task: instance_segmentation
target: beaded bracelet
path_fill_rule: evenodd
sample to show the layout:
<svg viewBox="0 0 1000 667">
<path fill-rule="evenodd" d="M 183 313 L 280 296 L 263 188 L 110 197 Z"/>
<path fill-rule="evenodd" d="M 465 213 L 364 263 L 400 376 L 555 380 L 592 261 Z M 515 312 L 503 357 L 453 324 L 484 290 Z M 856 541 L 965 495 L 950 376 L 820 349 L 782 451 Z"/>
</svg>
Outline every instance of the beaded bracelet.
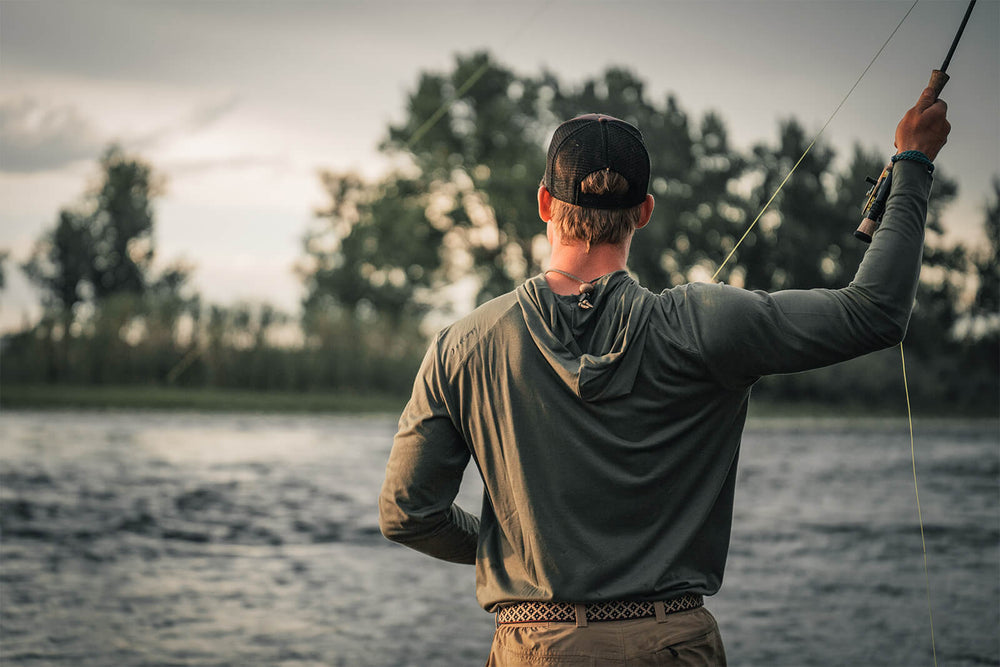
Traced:
<svg viewBox="0 0 1000 667">
<path fill-rule="evenodd" d="M 920 151 L 914 150 L 908 150 L 897 154 L 891 158 L 891 162 L 895 163 L 900 160 L 914 161 L 924 165 L 927 169 L 929 173 L 933 173 L 935 168 L 933 163 L 925 154 Z"/>
</svg>

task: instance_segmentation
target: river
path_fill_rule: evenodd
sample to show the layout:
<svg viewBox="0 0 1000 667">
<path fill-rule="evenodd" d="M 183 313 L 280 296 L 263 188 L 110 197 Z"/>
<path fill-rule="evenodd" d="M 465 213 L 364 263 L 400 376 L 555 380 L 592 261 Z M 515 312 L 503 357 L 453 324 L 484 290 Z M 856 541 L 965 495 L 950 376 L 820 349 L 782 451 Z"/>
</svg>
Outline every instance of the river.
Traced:
<svg viewBox="0 0 1000 667">
<path fill-rule="evenodd" d="M 434 561 L 383 540 L 377 529 L 376 499 L 395 426 L 395 416 L 280 416 L 175 412 L 4 411 L 0 417 L 0 655 L 3 665 L 143 666 L 166 665 L 396 666 L 482 665 L 492 636 L 492 617 L 475 605 L 473 569 Z M 830 420 L 751 420 L 744 438 L 730 558 L 723 589 L 707 603 L 719 621 L 731 665 L 933 665 L 928 604 L 907 427 L 904 420 Z M 997 421 L 918 421 L 914 438 L 937 658 L 940 665 L 1000 665 L 1000 450 Z M 458 502 L 474 512 L 479 506 L 480 483 L 469 473 Z"/>
</svg>

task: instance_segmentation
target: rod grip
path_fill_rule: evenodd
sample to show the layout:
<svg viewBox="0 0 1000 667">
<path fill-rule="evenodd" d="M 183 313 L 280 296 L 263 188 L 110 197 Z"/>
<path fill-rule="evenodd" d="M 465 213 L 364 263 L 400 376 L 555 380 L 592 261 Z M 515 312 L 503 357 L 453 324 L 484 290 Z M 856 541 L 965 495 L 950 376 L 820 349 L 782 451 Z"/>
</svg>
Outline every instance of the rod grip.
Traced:
<svg viewBox="0 0 1000 667">
<path fill-rule="evenodd" d="M 943 71 L 935 69 L 932 72 L 928 86 L 935 91 L 935 98 L 939 97 L 943 89 L 949 80 L 950 76 Z"/>
</svg>

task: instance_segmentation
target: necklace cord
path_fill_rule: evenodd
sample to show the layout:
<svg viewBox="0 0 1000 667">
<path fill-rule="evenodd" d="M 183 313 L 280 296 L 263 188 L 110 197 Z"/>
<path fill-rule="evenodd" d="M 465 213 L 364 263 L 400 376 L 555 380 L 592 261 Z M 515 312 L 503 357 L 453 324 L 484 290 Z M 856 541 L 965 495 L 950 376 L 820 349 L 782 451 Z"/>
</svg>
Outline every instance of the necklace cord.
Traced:
<svg viewBox="0 0 1000 667">
<path fill-rule="evenodd" d="M 578 305 L 580 309 L 588 310 L 594 308 L 589 299 L 590 295 L 594 292 L 594 281 L 586 281 L 570 273 L 560 269 L 550 268 L 543 273 L 543 275 L 552 272 L 560 274 L 579 283 L 578 290 Z"/>
</svg>

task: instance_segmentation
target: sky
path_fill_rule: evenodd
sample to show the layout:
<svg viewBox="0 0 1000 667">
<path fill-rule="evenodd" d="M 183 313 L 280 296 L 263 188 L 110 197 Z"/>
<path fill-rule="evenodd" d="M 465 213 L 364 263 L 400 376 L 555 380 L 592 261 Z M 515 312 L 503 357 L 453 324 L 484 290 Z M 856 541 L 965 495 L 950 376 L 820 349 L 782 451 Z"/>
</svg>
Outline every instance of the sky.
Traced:
<svg viewBox="0 0 1000 667">
<path fill-rule="evenodd" d="M 0 248 L 12 253 L 6 267 L 7 286 L 0 294 L 0 332 L 17 328 L 38 314 L 38 296 L 17 268 L 63 207 L 75 204 L 98 177 L 95 160 L 112 140 L 148 161 L 166 180 L 165 194 L 155 203 L 157 266 L 181 260 L 194 266 L 193 285 L 209 302 L 266 301 L 295 314 L 304 290 L 291 269 L 302 254 L 302 238 L 317 209 L 327 204 L 317 173 L 323 170 L 355 171 L 373 179 L 389 167 L 377 148 L 389 124 L 402 121 L 407 98 L 422 71 L 450 72 L 456 55 L 487 49 L 498 62 L 528 76 L 546 68 L 571 85 L 613 66 L 627 67 L 646 83 L 646 98 L 661 100 L 671 92 L 694 117 L 712 109 L 722 117 L 737 148 L 775 139 L 779 119 L 798 118 L 810 132 L 818 132 L 912 3 L 908 0 L 629 2 L 551 0 L 531 2 L 419 0 L 333 2 L 26 2 L 0 1 Z M 959 199 L 945 218 L 949 238 L 978 244 L 990 179 L 1000 172 L 1000 0 L 979 0 L 948 72 L 952 78 L 944 92 L 953 131 L 936 164 L 959 182 Z M 892 155 L 894 127 L 943 60 L 966 7 L 966 2 L 921 0 L 822 136 L 843 156 L 857 142 Z"/>
</svg>

